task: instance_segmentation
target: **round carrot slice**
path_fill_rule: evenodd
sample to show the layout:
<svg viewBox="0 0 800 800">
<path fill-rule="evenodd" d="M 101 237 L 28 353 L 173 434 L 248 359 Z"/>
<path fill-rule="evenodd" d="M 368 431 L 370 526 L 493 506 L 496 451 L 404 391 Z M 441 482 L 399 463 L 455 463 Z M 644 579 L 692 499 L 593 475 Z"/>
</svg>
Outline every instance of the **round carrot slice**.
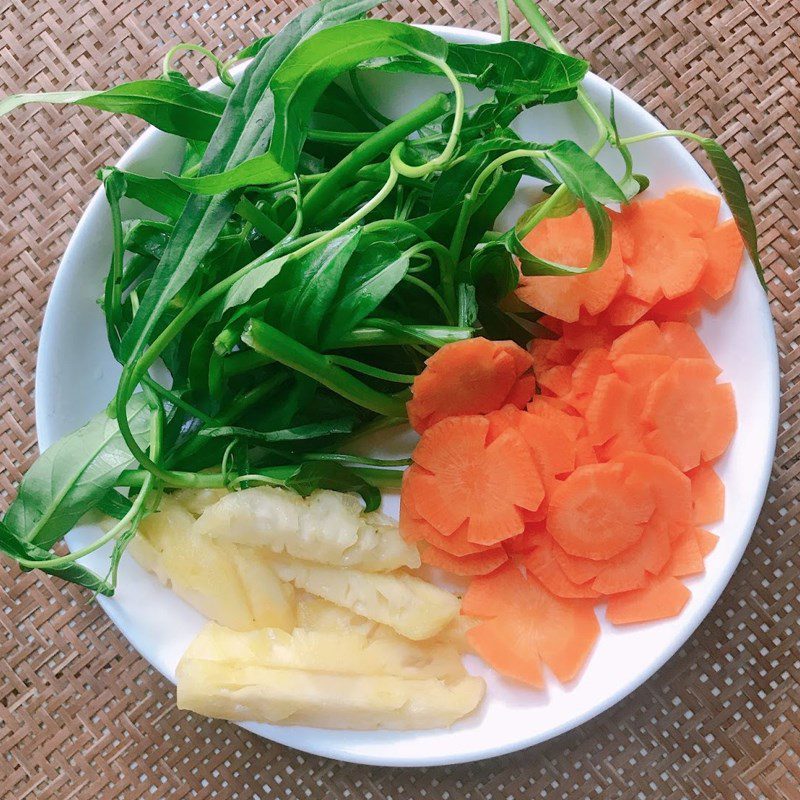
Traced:
<svg viewBox="0 0 800 800">
<path fill-rule="evenodd" d="M 643 526 L 652 516 L 655 506 L 652 494 L 643 482 L 628 474 L 623 464 L 606 463 L 579 467 L 564 481 L 558 484 L 552 495 L 546 527 L 557 542 L 570 554 L 594 560 L 608 559 L 630 547 L 640 539 L 643 533 Z"/>
<path fill-rule="evenodd" d="M 717 371 L 714 364 L 704 359 L 678 359 L 666 373 L 656 380 L 651 389 L 643 413 L 645 421 L 654 429 L 644 437 L 649 450 L 670 460 L 683 472 L 699 466 L 700 462 L 716 459 L 726 450 L 736 429 L 736 411 L 731 384 L 716 384 Z"/>
<path fill-rule="evenodd" d="M 724 517 L 725 493 L 725 486 L 710 464 L 702 464 L 690 473 L 693 513 L 693 523 L 697 526 L 716 523 Z"/>
<path fill-rule="evenodd" d="M 528 447 L 519 433 L 509 428 L 492 441 L 488 441 L 490 422 L 484 417 L 470 416 L 445 419 L 425 431 L 413 454 L 414 461 L 428 473 L 417 476 L 414 482 L 413 506 L 419 515 L 446 536 L 455 532 L 464 522 L 468 522 L 468 540 L 474 543 L 491 545 L 522 532 L 525 525 L 519 509 L 537 510 L 544 496 L 542 482 Z"/>
<path fill-rule="evenodd" d="M 442 419 L 455 416 L 483 413 L 502 407 L 512 393 L 518 405 L 523 406 L 532 396 L 534 387 L 529 374 L 533 364 L 530 354 L 512 342 L 494 342 L 481 337 L 445 345 L 426 361 L 426 369 L 415 379 L 412 389 L 412 398 L 407 405 L 410 422 L 417 432 L 422 432 Z M 517 384 L 523 378 L 527 379 L 521 397 Z"/>
<path fill-rule="evenodd" d="M 526 555 L 523 562 L 528 572 L 537 578 L 550 592 L 559 597 L 572 599 L 583 598 L 596 598 L 601 595 L 588 584 L 579 584 L 572 581 L 566 574 L 555 557 L 553 540 L 548 537 L 536 546 L 534 550 Z"/>
<path fill-rule="evenodd" d="M 702 235 L 711 231 L 716 225 L 722 199 L 717 194 L 705 192 L 694 188 L 688 187 L 667 192 L 664 196 L 664 200 L 670 200 L 689 214 L 693 221 L 694 225 L 692 232 L 696 235 Z"/>
<path fill-rule="evenodd" d="M 677 578 L 670 576 L 655 576 L 649 578 L 644 588 L 612 596 L 609 600 L 606 611 L 606 619 L 617 625 L 651 621 L 677 616 L 682 610 L 691 596 L 689 589 Z"/>
<path fill-rule="evenodd" d="M 471 628 L 467 635 L 469 642 L 479 655 L 501 673 L 521 679 L 524 674 L 533 685 L 544 685 L 539 671 L 538 684 L 531 680 L 542 660 L 562 682 L 572 680 L 584 665 L 599 635 L 599 627 L 592 604 L 584 600 L 569 600 L 556 597 L 533 577 L 524 578 L 516 567 L 509 563 L 487 576 L 473 579 L 462 601 L 462 614 L 479 617 L 493 617 L 490 621 Z"/>
<path fill-rule="evenodd" d="M 634 250 L 630 263 L 629 279 L 625 289 L 628 295 L 652 304 L 664 297 L 671 299 L 687 294 L 698 285 L 709 255 L 704 242 L 693 235 L 696 225 L 691 215 L 669 200 L 663 198 L 630 203 L 622 212 L 634 240 Z"/>
<path fill-rule="evenodd" d="M 611 250 L 603 266 L 590 273 L 568 276 L 522 276 L 515 295 L 525 303 L 563 321 L 576 322 L 583 308 L 591 314 L 597 314 L 607 308 L 618 292 L 626 275 L 617 240 L 612 238 Z M 586 268 L 591 261 L 594 237 L 591 222 L 585 209 L 580 209 L 566 217 L 544 219 L 522 241 L 527 250 L 538 257 L 577 268 Z"/>
<path fill-rule="evenodd" d="M 705 243 L 708 250 L 708 262 L 700 280 L 699 288 L 714 299 L 719 299 L 730 292 L 733 288 L 742 262 L 744 248 L 742 239 L 734 220 L 729 219 L 705 235 Z"/>
</svg>

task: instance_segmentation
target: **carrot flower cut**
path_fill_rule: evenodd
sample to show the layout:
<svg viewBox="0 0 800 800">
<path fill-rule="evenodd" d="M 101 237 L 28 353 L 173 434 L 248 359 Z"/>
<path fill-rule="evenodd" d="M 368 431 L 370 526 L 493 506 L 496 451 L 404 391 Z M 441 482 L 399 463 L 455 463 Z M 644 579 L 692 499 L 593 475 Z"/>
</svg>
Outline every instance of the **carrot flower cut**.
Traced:
<svg viewBox="0 0 800 800">
<path fill-rule="evenodd" d="M 681 612 L 691 596 L 690 590 L 679 580 L 675 577 L 667 575 L 650 578 L 644 588 L 616 595 L 610 598 L 606 611 L 606 618 L 612 623 L 618 625 L 652 621 L 676 616 Z"/>
<path fill-rule="evenodd" d="M 633 545 L 641 539 L 644 525 L 656 509 L 652 493 L 644 482 L 629 474 L 622 464 L 605 463 L 580 467 L 554 489 L 550 504 L 547 525 L 549 531 L 564 550 L 572 555 L 594 560 L 604 560 L 612 557 Z"/>
<path fill-rule="evenodd" d="M 544 688 L 543 663 L 547 666 L 561 682 L 571 681 L 583 667 L 599 635 L 599 625 L 590 601 L 561 599 L 552 594 L 536 578 L 526 577 L 512 564 L 507 564 L 491 574 L 473 580 L 462 601 L 462 614 L 490 619 L 470 629 L 467 638 L 473 649 L 500 673 L 539 688 Z"/>
<path fill-rule="evenodd" d="M 514 343 L 491 341 L 484 338 L 476 338 L 445 345 L 426 361 L 426 369 L 415 379 L 412 389 L 412 399 L 406 405 L 412 428 L 421 433 L 441 420 L 450 417 L 486 413 L 500 408 L 511 401 L 521 408 L 534 396 L 535 384 L 532 371 L 533 359 L 529 353 Z"/>
<path fill-rule="evenodd" d="M 446 537 L 452 534 L 466 522 L 469 542 L 486 545 L 496 544 L 523 531 L 524 521 L 521 510 L 535 511 L 542 502 L 544 491 L 541 479 L 528 446 L 520 434 L 512 429 L 506 430 L 493 440 L 489 439 L 490 420 L 479 416 L 468 416 L 442 420 L 424 433 L 413 454 L 414 462 L 424 470 L 407 488 L 413 488 L 410 502 L 419 515 Z"/>
</svg>

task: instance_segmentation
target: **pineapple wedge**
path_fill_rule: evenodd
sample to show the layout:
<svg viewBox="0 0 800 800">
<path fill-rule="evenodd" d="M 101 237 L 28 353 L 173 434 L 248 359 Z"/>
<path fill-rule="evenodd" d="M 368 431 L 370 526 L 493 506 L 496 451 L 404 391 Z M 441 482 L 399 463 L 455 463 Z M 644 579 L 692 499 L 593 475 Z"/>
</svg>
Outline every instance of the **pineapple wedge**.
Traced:
<svg viewBox="0 0 800 800">
<path fill-rule="evenodd" d="M 183 489 L 172 494 L 170 497 L 179 503 L 195 517 L 199 517 L 206 509 L 220 500 L 229 493 L 227 489 L 214 489 L 207 488 L 203 489 Z"/>
<path fill-rule="evenodd" d="M 403 567 L 416 568 L 421 564 L 417 548 L 405 542 L 393 520 L 378 513 L 363 513 L 360 501 L 355 495 L 323 490 L 304 498 L 290 491 L 274 487 L 261 486 L 227 494 L 202 512 L 196 523 L 196 532 L 223 541 L 268 548 L 273 552 L 307 560 L 370 572 L 384 572 Z"/>
<path fill-rule="evenodd" d="M 199 635 L 178 664 L 178 706 L 201 714 L 239 721 L 257 721 L 341 729 L 421 729 L 448 726 L 473 710 L 484 696 L 484 680 L 467 675 L 454 649 L 402 642 L 371 641 L 363 634 L 297 630 L 291 634 L 272 630 L 237 633 L 210 624 Z"/>
<path fill-rule="evenodd" d="M 453 594 L 408 573 L 380 574 L 333 567 L 277 556 L 272 562 L 276 573 L 282 580 L 291 581 L 295 586 L 371 620 L 387 625 L 403 636 L 413 640 L 427 639 L 437 634 L 459 614 L 460 602 Z"/>
<path fill-rule="evenodd" d="M 129 546 L 130 552 L 145 568 L 154 573 L 163 584 L 169 586 L 183 599 L 207 617 L 236 630 L 249 630 L 266 627 L 293 629 L 295 617 L 294 594 L 292 587 L 281 581 L 271 568 L 268 554 L 253 549 L 216 541 L 196 534 L 193 528 L 194 519 L 184 507 L 171 498 L 164 498 L 158 512 L 145 518 L 140 525 L 139 532 Z"/>
</svg>

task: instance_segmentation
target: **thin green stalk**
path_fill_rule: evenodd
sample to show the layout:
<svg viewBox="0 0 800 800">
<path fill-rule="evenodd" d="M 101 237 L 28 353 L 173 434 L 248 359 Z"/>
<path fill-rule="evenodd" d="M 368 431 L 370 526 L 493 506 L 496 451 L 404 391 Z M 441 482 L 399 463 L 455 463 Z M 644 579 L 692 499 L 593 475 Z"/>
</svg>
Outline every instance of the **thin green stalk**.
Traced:
<svg viewBox="0 0 800 800">
<path fill-rule="evenodd" d="M 416 166 L 405 163 L 400 155 L 403 142 L 398 143 L 391 152 L 390 159 L 392 165 L 398 174 L 414 178 L 423 177 L 439 169 L 448 163 L 454 155 L 458 142 L 464 118 L 465 106 L 465 101 L 463 89 L 456 75 L 444 59 L 435 58 L 415 50 L 411 50 L 411 54 L 434 65 L 442 71 L 453 87 L 455 98 L 455 104 L 453 124 L 445 148 L 441 154 L 427 163 Z"/>
<path fill-rule="evenodd" d="M 224 372 L 227 377 L 231 377 L 274 363 L 273 360 L 253 350 L 247 349 L 230 353 L 224 360 Z"/>
<path fill-rule="evenodd" d="M 346 156 L 326 174 L 324 178 L 312 188 L 306 197 L 303 204 L 305 217 L 313 223 L 320 212 L 328 206 L 346 184 L 352 180 L 361 168 L 370 164 L 377 156 L 390 152 L 397 143 L 403 141 L 412 133 L 445 113 L 449 107 L 449 100 L 445 94 L 436 94 L 415 109 L 372 135 Z"/>
<path fill-rule="evenodd" d="M 237 204 L 235 211 L 238 214 L 249 223 L 271 243 L 274 245 L 286 238 L 287 232 L 276 222 L 257 206 L 245 197 L 242 197 Z"/>
<path fill-rule="evenodd" d="M 374 135 L 374 131 L 363 132 L 337 131 L 310 129 L 307 134 L 308 141 L 347 145 L 357 145 L 365 141 Z"/>
<path fill-rule="evenodd" d="M 171 48 L 165 56 L 163 63 L 162 73 L 165 78 L 169 78 L 171 62 L 176 54 L 183 51 L 188 51 L 199 52 L 212 60 L 215 65 L 217 74 L 222 83 L 231 88 L 235 87 L 235 82 L 228 69 L 225 63 L 212 52 L 201 45 L 188 43 L 179 43 Z"/>
<path fill-rule="evenodd" d="M 353 330 L 338 339 L 335 343 L 335 348 L 346 348 L 372 346 L 428 344 L 438 348 L 445 344 L 471 338 L 474 332 L 472 328 L 451 326 L 402 325 L 390 321 L 367 318 L 362 326 Z"/>
<path fill-rule="evenodd" d="M 416 287 L 422 291 L 432 299 L 437 306 L 442 312 L 448 324 L 454 324 L 455 321 L 453 317 L 450 309 L 441 296 L 433 287 L 413 275 L 407 274 L 402 279 L 407 283 Z"/>
<path fill-rule="evenodd" d="M 412 462 L 411 459 L 386 459 L 374 458 L 353 454 L 320 452 L 322 453 L 303 453 L 303 460 L 320 461 L 332 461 L 340 463 L 353 464 L 381 467 L 389 467 L 410 466 Z"/>
<path fill-rule="evenodd" d="M 383 125 L 388 125 L 392 123 L 391 119 L 383 114 L 376 108 L 365 94 L 359 80 L 357 70 L 351 70 L 349 74 L 350 81 L 353 92 L 356 98 L 368 115 L 378 122 Z"/>
<path fill-rule="evenodd" d="M 333 355 L 329 355 L 328 359 L 332 364 L 372 377 L 390 382 L 412 384 L 417 376 L 397 373 L 381 369 L 344 356 Z"/>
<path fill-rule="evenodd" d="M 454 262 L 459 259 L 466 235 L 469 222 L 476 208 L 481 195 L 481 191 L 484 185 L 495 173 L 499 169 L 508 162 L 523 158 L 533 158 L 540 159 L 545 157 L 545 151 L 536 149 L 518 149 L 501 155 L 490 162 L 479 174 L 465 198 L 461 208 L 449 250 L 450 257 Z"/>
<path fill-rule="evenodd" d="M 243 340 L 251 347 L 319 383 L 339 395 L 362 407 L 384 416 L 401 417 L 405 415 L 405 400 L 376 391 L 344 370 L 334 365 L 328 357 L 312 350 L 264 322 L 259 320 L 251 320 L 248 328 L 243 336 Z"/>
<path fill-rule="evenodd" d="M 499 19 L 501 40 L 505 42 L 510 40 L 510 18 L 508 0 L 497 0 L 498 15 Z"/>
</svg>

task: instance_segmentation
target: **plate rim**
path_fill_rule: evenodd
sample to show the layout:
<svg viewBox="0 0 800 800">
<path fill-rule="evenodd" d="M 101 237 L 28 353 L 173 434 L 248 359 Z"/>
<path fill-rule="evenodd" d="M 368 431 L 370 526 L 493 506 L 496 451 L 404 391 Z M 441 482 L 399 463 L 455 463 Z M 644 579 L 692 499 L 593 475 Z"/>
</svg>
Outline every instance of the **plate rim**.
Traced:
<svg viewBox="0 0 800 800">
<path fill-rule="evenodd" d="M 758 323 L 768 325 L 771 357 L 769 365 L 772 405 L 769 429 L 770 454 L 758 476 L 756 494 L 762 502 L 753 505 L 745 527 L 751 532 L 741 540 L 733 558 L 713 575 L 713 584 L 685 621 L 685 634 L 674 648 L 666 648 L 646 671 L 605 698 L 603 702 L 548 730 L 546 734 L 520 738 L 514 743 L 471 749 L 442 757 L 434 753 L 424 758 L 398 756 L 389 758 L 360 753 L 347 746 L 346 740 L 338 747 L 316 747 L 285 740 L 280 732 L 297 730 L 296 726 L 272 726 L 277 735 L 268 737 L 246 723 L 234 723 L 260 737 L 314 755 L 363 765 L 410 768 L 462 764 L 512 753 L 540 744 L 575 729 L 602 714 L 641 687 L 688 641 L 723 594 L 751 539 L 767 494 L 776 444 L 781 399 L 778 348 L 769 301 L 765 292 L 761 299 Z M 43 412 L 42 397 L 51 392 L 46 367 L 49 340 L 57 322 L 52 300 L 71 280 L 74 269 L 69 272 L 61 268 L 64 263 L 77 263 L 71 253 L 79 250 L 82 230 L 106 199 L 101 186 L 84 208 L 65 249 L 50 288 L 39 335 L 34 380 L 34 412 L 37 441 L 42 451 L 57 441 L 51 423 Z M 501 41 L 496 34 L 452 26 L 434 25 L 418 25 L 449 40 L 465 43 L 486 44 Z M 114 599 L 98 596 L 99 604 L 120 633 L 149 666 L 174 685 L 172 678 L 153 663 L 144 653 L 142 648 L 129 637 Z M 591 86 L 612 89 L 636 106 L 653 130 L 662 130 L 666 127 L 649 111 L 626 93 L 592 72 L 588 72 L 584 81 Z M 149 126 L 125 151 L 117 163 L 124 167 L 149 145 L 150 140 L 162 133 Z M 677 140 L 675 152 L 690 160 L 701 175 L 708 177 L 704 169 Z M 214 78 L 201 86 L 206 89 L 218 87 L 220 82 Z M 234 71 L 234 75 L 244 70 L 249 62 L 242 62 Z"/>
</svg>

